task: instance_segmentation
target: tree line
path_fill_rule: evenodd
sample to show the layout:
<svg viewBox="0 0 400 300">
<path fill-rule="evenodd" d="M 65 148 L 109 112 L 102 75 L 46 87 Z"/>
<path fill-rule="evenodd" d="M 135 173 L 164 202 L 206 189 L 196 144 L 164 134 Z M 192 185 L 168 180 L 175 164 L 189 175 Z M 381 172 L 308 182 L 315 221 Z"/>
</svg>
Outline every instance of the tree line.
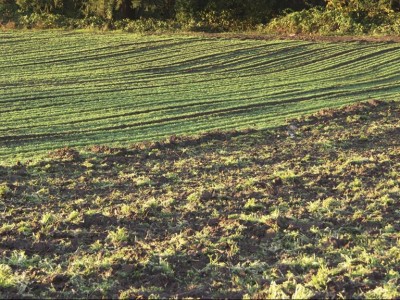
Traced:
<svg viewBox="0 0 400 300">
<path fill-rule="evenodd" d="M 115 20 L 122 19 L 136 19 L 149 17 L 163 19 L 167 19 L 195 17 L 200 14 L 205 13 L 224 13 L 237 20 L 245 20 L 260 23 L 266 23 L 269 19 L 290 11 L 297 11 L 314 7 L 322 7 L 331 6 L 355 8 L 353 7 L 382 6 L 392 10 L 400 10 L 400 0 L 0 0 L 0 8 L 2 13 L 13 13 L 18 12 L 22 14 L 38 13 L 59 14 L 70 17 L 81 18 L 92 16 L 97 16 L 102 18 Z"/>
<path fill-rule="evenodd" d="M 400 11 L 400 0 L 0 0 L 0 23 L 12 19 L 17 19 L 22 16 L 27 17 L 34 15 L 56 15 L 65 18 L 80 19 L 97 18 L 107 22 L 114 22 L 120 20 L 139 20 L 148 19 L 165 21 L 170 20 L 183 23 L 190 21 L 195 22 L 199 20 L 209 24 L 214 23 L 221 23 L 233 24 L 231 20 L 249 25 L 267 24 L 272 20 L 298 12 L 313 11 L 313 15 L 321 15 L 320 11 L 336 11 L 353 20 L 361 19 L 367 22 L 380 22 L 379 18 L 384 18 L 390 14 L 395 14 Z M 290 22 L 297 21 L 292 18 Z"/>
<path fill-rule="evenodd" d="M 286 10 L 299 10 L 316 6 L 322 6 L 326 4 L 324 0 L 317 0 L 313 1 L 303 0 L 0 0 L 0 10 L 4 13 L 13 13 L 18 12 L 22 14 L 40 13 L 55 14 L 61 14 L 69 17 L 82 18 L 90 16 L 97 16 L 102 18 L 115 20 L 122 19 L 134 19 L 150 17 L 166 20 L 167 19 L 195 17 L 200 14 L 207 12 L 222 13 L 227 13 L 233 18 L 240 20 L 251 20 L 255 22 L 265 22 L 270 18 L 279 14 Z"/>
</svg>

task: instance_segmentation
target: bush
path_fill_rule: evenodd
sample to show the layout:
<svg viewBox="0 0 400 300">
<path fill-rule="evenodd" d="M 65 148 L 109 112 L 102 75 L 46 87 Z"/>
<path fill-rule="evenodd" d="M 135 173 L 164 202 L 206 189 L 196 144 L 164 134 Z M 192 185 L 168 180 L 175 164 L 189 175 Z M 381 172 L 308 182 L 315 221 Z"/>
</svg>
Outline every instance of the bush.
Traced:
<svg viewBox="0 0 400 300">
<path fill-rule="evenodd" d="M 77 19 L 72 25 L 72 27 L 82 29 L 99 29 L 104 28 L 105 24 L 107 24 L 108 20 L 107 22 L 104 18 L 97 16 L 90 16 L 82 19 Z"/>
<path fill-rule="evenodd" d="M 141 18 L 137 20 L 124 19 L 119 21 L 114 22 L 115 29 L 124 30 L 122 31 L 131 32 L 141 33 L 148 32 L 172 32 L 183 28 L 178 22 L 172 20 L 166 21 L 159 20 L 152 18 Z"/>
<path fill-rule="evenodd" d="M 225 10 L 220 12 L 210 10 L 208 11 L 203 11 L 189 18 L 186 14 L 182 16 L 178 14 L 177 22 L 179 23 L 181 28 L 191 31 L 216 32 L 243 31 L 248 29 L 253 28 L 252 21 L 242 21 L 237 19 L 233 17 L 232 11 Z"/>
<path fill-rule="evenodd" d="M 397 14 L 392 14 L 387 20 L 386 22 L 378 26 L 375 26 L 371 28 L 371 34 L 378 35 L 400 35 L 400 13 L 395 13 Z"/>
<path fill-rule="evenodd" d="M 18 20 L 18 25 L 21 27 L 30 29 L 33 28 L 47 29 L 52 28 L 61 28 L 59 27 L 65 28 L 70 27 L 71 20 L 61 15 L 50 14 L 42 13 L 31 13 L 33 14 L 20 16 Z"/>
<path fill-rule="evenodd" d="M 262 32 L 288 34 L 317 34 L 328 35 L 337 34 L 342 35 L 346 34 L 350 35 L 375 34 L 395 34 L 399 32 L 400 14 L 392 12 L 386 13 L 377 10 L 371 11 L 367 14 L 364 10 L 358 11 L 346 9 L 340 9 L 332 7 L 324 8 L 314 8 L 297 12 L 290 13 L 282 17 L 275 18 L 266 26 L 262 28 Z"/>
</svg>

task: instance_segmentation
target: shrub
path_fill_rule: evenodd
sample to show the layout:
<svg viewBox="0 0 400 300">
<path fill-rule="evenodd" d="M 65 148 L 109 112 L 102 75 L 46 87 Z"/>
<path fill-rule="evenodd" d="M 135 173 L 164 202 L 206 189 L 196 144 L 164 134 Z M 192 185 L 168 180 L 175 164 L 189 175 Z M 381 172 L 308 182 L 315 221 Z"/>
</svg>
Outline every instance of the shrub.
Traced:
<svg viewBox="0 0 400 300">
<path fill-rule="evenodd" d="M 69 27 L 72 20 L 70 20 L 62 15 L 49 14 L 45 13 L 32 13 L 32 14 L 20 16 L 17 21 L 18 25 L 25 28 L 40 28 L 45 29 L 52 28 Z"/>
<path fill-rule="evenodd" d="M 171 20 L 172 21 L 167 21 L 159 20 L 151 18 L 141 18 L 137 20 L 133 20 L 125 19 L 120 21 L 116 21 L 114 24 L 116 29 L 118 29 L 129 32 L 136 32 L 140 33 L 147 32 L 157 32 L 174 31 L 180 29 L 180 25 L 176 22 Z"/>
<path fill-rule="evenodd" d="M 366 11 L 365 9 L 355 10 L 333 7 L 329 7 L 325 9 L 321 8 L 312 8 L 308 10 L 304 10 L 290 13 L 282 17 L 275 18 L 266 26 L 261 28 L 261 31 L 269 33 L 294 34 L 337 34 L 341 35 L 346 34 L 353 34 L 357 35 L 368 34 L 396 34 L 399 30 L 400 18 L 400 14 L 392 12 L 387 12 L 383 10 L 374 10 Z"/>
</svg>

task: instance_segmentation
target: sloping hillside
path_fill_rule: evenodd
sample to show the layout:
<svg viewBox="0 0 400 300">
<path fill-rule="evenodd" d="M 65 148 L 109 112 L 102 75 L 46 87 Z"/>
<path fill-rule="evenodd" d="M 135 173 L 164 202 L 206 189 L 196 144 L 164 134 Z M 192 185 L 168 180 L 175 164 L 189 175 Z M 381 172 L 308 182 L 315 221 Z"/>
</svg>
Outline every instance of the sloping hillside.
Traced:
<svg viewBox="0 0 400 300">
<path fill-rule="evenodd" d="M 284 124 L 286 119 L 330 107 L 372 99 L 392 100 L 399 99 L 400 46 L 396 43 L 382 42 L 371 43 L 365 42 L 334 43 L 291 40 L 248 40 L 194 36 L 141 36 L 113 32 L 101 34 L 73 31 L 0 31 L 1 46 L 0 67 L 0 156 L 2 161 L 24 160 L 38 154 L 66 146 L 80 147 L 97 144 L 112 146 L 124 146 L 134 142 L 160 139 L 171 135 L 194 134 L 219 129 L 270 128 Z"/>
<path fill-rule="evenodd" d="M 195 137 L 172 136 L 160 142 L 135 144 L 130 148 L 91 147 L 78 151 L 72 148 L 64 148 L 50 153 L 47 158 L 39 162 L 0 167 L 0 297 L 70 298 L 105 297 L 198 297 L 311 298 L 398 298 L 400 294 L 400 234 L 399 208 L 400 190 L 400 106 L 398 102 L 371 101 L 334 110 L 324 110 L 305 118 L 293 120 L 276 130 L 215 132 Z"/>
</svg>

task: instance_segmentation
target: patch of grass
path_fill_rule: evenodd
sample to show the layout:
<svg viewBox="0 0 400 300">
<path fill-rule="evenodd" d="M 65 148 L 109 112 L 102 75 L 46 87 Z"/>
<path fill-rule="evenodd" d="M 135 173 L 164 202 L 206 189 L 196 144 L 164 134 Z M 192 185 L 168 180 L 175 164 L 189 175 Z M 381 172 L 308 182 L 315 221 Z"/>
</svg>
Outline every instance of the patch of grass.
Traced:
<svg viewBox="0 0 400 300">
<path fill-rule="evenodd" d="M 0 199 L 4 198 L 10 195 L 11 194 L 11 190 L 8 186 L 4 185 L 0 185 Z"/>
<path fill-rule="evenodd" d="M 15 286 L 17 281 L 11 267 L 5 264 L 0 264 L 0 288 L 9 288 Z"/>
<path fill-rule="evenodd" d="M 109 231 L 107 238 L 109 239 L 111 243 L 116 244 L 120 244 L 124 242 L 128 241 L 129 237 L 128 232 L 126 228 L 118 228 L 114 231 Z"/>
</svg>

